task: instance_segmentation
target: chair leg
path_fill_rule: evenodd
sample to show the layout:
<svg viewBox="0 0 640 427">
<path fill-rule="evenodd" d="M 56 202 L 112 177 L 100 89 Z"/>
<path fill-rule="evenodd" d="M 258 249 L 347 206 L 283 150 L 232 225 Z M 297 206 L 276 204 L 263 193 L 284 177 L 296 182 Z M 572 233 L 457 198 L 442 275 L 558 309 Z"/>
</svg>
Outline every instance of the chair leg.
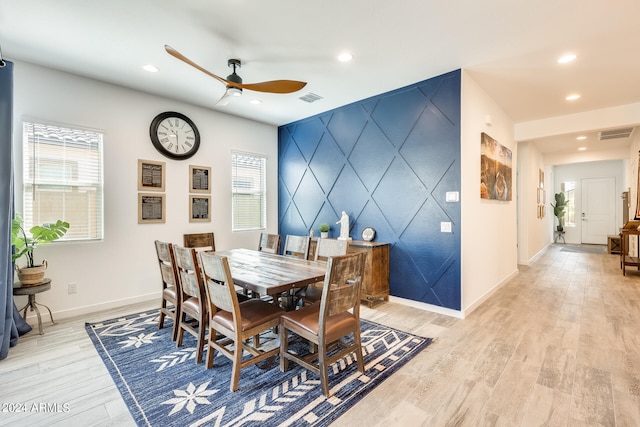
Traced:
<svg viewBox="0 0 640 427">
<path fill-rule="evenodd" d="M 205 336 L 207 327 L 206 324 L 206 319 L 201 315 L 199 319 L 198 332 L 197 342 L 196 365 L 202 362 L 203 355 L 205 343 Z"/>
<path fill-rule="evenodd" d="M 363 358 L 361 340 L 360 331 L 360 327 L 359 327 L 354 330 L 354 342 L 356 346 L 356 350 L 355 350 L 358 367 L 359 371 L 363 373 L 364 373 L 364 362 Z"/>
<path fill-rule="evenodd" d="M 207 348 L 206 365 L 206 369 L 209 369 L 213 367 L 213 363 L 215 356 L 215 349 L 212 344 L 213 340 L 214 342 L 216 338 L 216 333 L 214 329 L 209 329 L 209 337 L 207 341 Z"/>
<path fill-rule="evenodd" d="M 178 321 L 178 329 L 176 339 L 176 347 L 181 347 L 182 345 L 183 337 L 184 333 L 184 329 L 182 325 L 184 314 L 181 314 L 181 315 Z"/>
<path fill-rule="evenodd" d="M 158 329 L 162 329 L 164 325 L 164 322 L 165 314 L 163 310 L 164 309 L 166 305 L 163 299 L 163 303 L 160 310 L 160 314 L 158 322 Z"/>
<path fill-rule="evenodd" d="M 326 352 L 326 346 L 324 342 L 320 342 L 318 346 L 318 359 L 320 379 L 323 394 L 328 398 L 330 396 L 328 382 L 328 370 Z"/>
<path fill-rule="evenodd" d="M 176 341 L 178 332 L 179 321 L 181 314 L 178 308 L 176 308 L 173 319 L 172 336 L 172 341 Z"/>
<path fill-rule="evenodd" d="M 286 372 L 288 369 L 288 364 L 289 360 L 286 356 L 288 351 L 288 337 L 287 330 L 281 322 L 279 330 L 280 348 L 280 368 L 281 372 Z"/>
<path fill-rule="evenodd" d="M 241 337 L 236 336 L 234 343 L 234 355 L 232 371 L 232 376 L 230 386 L 230 391 L 235 392 L 238 388 L 241 367 L 242 361 L 242 353 L 243 355 L 242 342 Z"/>
</svg>

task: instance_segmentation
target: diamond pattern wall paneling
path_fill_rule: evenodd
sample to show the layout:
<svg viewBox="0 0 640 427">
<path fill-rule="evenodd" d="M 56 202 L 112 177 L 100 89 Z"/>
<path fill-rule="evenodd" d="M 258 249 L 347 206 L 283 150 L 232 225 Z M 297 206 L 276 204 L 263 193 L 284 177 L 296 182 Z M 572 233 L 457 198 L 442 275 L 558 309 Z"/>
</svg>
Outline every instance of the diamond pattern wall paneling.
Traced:
<svg viewBox="0 0 640 427">
<path fill-rule="evenodd" d="M 392 295 L 457 310 L 461 308 L 460 249 L 460 203 L 446 202 L 446 191 L 460 191 L 460 121 L 461 71 L 457 70 L 446 74 L 325 113 L 279 127 L 279 231 L 283 236 L 289 234 L 307 234 L 324 222 L 332 224 L 331 237 L 337 237 L 339 233 L 337 222 L 343 209 L 349 214 L 351 221 L 351 237 L 358 240 L 364 227 L 371 226 L 376 229 L 376 241 L 391 243 L 390 272 L 390 290 Z M 440 233 L 440 222 L 452 222 L 452 233 Z"/>
</svg>

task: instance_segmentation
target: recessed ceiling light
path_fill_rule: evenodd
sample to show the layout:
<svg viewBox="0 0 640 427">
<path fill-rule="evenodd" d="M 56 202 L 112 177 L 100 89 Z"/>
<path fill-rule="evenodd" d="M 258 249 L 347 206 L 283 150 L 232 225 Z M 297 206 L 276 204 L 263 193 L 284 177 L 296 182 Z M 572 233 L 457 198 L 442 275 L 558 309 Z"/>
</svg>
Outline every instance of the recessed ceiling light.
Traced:
<svg viewBox="0 0 640 427">
<path fill-rule="evenodd" d="M 144 65 L 143 68 L 146 71 L 154 73 L 159 71 L 159 69 L 153 65 L 151 64 L 147 64 L 149 65 Z"/>
<path fill-rule="evenodd" d="M 578 150 L 580 151 L 584 151 L 588 149 L 585 147 L 579 147 Z"/>
<path fill-rule="evenodd" d="M 578 57 L 574 54 L 566 54 L 558 59 L 558 63 L 567 63 L 572 61 L 576 59 Z"/>
<path fill-rule="evenodd" d="M 353 55 L 351 53 L 346 52 L 339 54 L 338 57 L 337 57 L 340 62 L 348 62 L 352 60 L 353 59 Z"/>
<path fill-rule="evenodd" d="M 252 104 L 256 105 L 260 105 L 262 102 L 261 100 L 257 99 L 253 99 L 249 102 Z"/>
<path fill-rule="evenodd" d="M 570 95 L 565 98 L 567 101 L 571 101 L 576 100 L 580 98 L 580 95 L 578 94 L 573 94 L 571 95 Z"/>
<path fill-rule="evenodd" d="M 579 136 L 575 139 L 580 140 L 584 140 L 588 138 L 585 136 Z"/>
</svg>

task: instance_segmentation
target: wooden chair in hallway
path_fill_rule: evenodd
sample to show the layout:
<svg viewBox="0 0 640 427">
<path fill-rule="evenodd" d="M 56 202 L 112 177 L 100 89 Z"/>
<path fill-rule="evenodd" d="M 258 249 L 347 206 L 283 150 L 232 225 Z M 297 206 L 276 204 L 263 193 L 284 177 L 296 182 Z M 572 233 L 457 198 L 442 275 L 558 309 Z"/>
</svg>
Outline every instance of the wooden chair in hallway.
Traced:
<svg viewBox="0 0 640 427">
<path fill-rule="evenodd" d="M 213 365 L 216 349 L 233 362 L 230 386 L 232 392 L 236 391 L 238 387 L 241 369 L 259 362 L 276 355 L 280 350 L 278 346 L 266 351 L 260 347 L 259 334 L 277 326 L 280 322 L 280 315 L 285 312 L 275 305 L 259 299 L 253 299 L 240 303 L 237 297 L 227 258 L 210 253 L 199 253 L 203 273 L 208 305 L 209 318 L 206 366 L 209 370 Z M 250 357 L 243 358 L 243 352 L 248 353 Z M 252 338 L 254 345 L 249 345 Z"/>
<path fill-rule="evenodd" d="M 314 261 L 328 261 L 328 258 L 334 256 L 346 255 L 348 248 L 348 241 L 346 240 L 319 238 L 317 241 L 314 257 Z M 322 294 L 322 289 L 323 281 L 309 286 L 302 292 L 302 297 L 305 305 L 316 303 L 320 301 Z"/>
<path fill-rule="evenodd" d="M 214 233 L 194 233 L 190 234 L 183 234 L 183 246 L 186 248 L 196 248 L 200 250 L 210 250 L 215 251 L 215 244 Z"/>
<path fill-rule="evenodd" d="M 258 248 L 259 251 L 271 253 L 278 254 L 281 240 L 281 236 L 279 234 L 275 234 L 261 233 Z"/>
<path fill-rule="evenodd" d="M 179 279 L 174 256 L 172 244 L 155 240 L 155 246 L 161 275 L 162 287 L 162 298 L 158 326 L 159 330 L 163 328 L 165 315 L 173 319 L 172 332 L 172 341 L 176 340 L 180 315 L 181 301 L 182 294 L 179 288 Z"/>
<path fill-rule="evenodd" d="M 288 361 L 293 361 L 319 375 L 323 394 L 329 398 L 328 369 L 330 365 L 349 354 L 354 353 L 359 371 L 364 373 L 364 364 L 361 345 L 360 330 L 360 297 L 366 254 L 360 252 L 347 255 L 332 257 L 327 261 L 327 273 L 324 281 L 322 297 L 320 303 L 306 306 L 300 309 L 284 313 L 281 317 L 280 330 L 280 368 L 282 372 L 288 371 Z M 317 347 L 317 351 L 301 356 L 288 348 L 289 332 L 295 333 Z M 342 337 L 353 335 L 353 343 L 343 342 Z M 333 352 L 334 347 L 338 347 L 339 351 Z"/>
<path fill-rule="evenodd" d="M 203 349 L 206 344 L 205 340 L 206 328 L 208 317 L 205 290 L 196 250 L 195 248 L 186 248 L 176 245 L 174 248 L 175 259 L 179 277 L 182 302 L 181 305 L 176 342 L 178 347 L 182 346 L 183 336 L 185 331 L 196 337 L 197 341 L 196 363 L 202 362 Z"/>
</svg>

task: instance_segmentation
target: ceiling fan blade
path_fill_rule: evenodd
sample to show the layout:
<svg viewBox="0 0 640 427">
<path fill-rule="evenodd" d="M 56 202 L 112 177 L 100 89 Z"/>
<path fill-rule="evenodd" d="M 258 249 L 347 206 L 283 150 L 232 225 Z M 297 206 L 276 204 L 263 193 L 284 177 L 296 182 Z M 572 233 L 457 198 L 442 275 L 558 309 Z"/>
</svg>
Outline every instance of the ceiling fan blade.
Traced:
<svg viewBox="0 0 640 427">
<path fill-rule="evenodd" d="M 228 105 L 231 99 L 231 96 L 229 95 L 227 90 L 226 89 L 224 93 L 222 96 L 214 105 L 217 106 L 223 106 L 221 107 Z"/>
<path fill-rule="evenodd" d="M 165 49 L 169 54 L 195 68 L 212 77 L 225 84 L 230 83 L 225 79 L 216 75 L 200 66 L 186 57 L 176 50 L 169 45 L 165 45 Z"/>
<path fill-rule="evenodd" d="M 295 92 L 305 87 L 307 83 L 298 81 L 288 80 L 276 80 L 274 81 L 270 81 L 258 83 L 240 84 L 229 83 L 230 85 L 254 91 L 282 94 Z"/>
</svg>

